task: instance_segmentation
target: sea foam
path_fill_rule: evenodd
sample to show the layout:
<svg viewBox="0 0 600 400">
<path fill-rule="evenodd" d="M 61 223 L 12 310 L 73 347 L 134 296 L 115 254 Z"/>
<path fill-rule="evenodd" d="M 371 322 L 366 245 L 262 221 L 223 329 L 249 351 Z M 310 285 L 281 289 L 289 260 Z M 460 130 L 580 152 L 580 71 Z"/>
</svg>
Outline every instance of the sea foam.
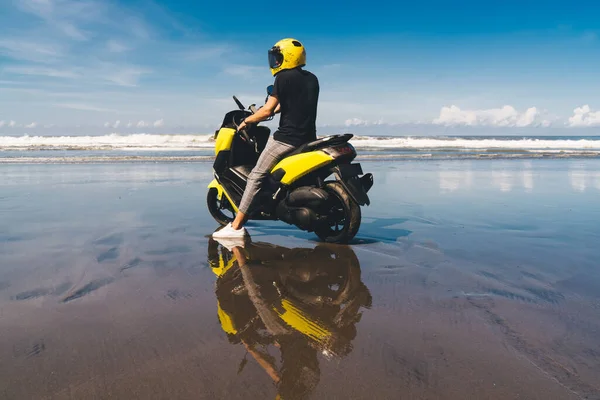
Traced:
<svg viewBox="0 0 600 400">
<path fill-rule="evenodd" d="M 0 150 L 156 150 L 175 150 L 210 149 L 214 147 L 214 138 L 212 134 L 146 134 L 142 133 L 126 135 L 114 134 L 99 136 L 0 136 Z M 467 138 L 411 137 L 384 137 L 356 136 L 350 141 L 357 149 L 410 150 L 452 149 L 457 150 L 511 150 L 534 151 L 538 150 L 559 151 L 600 151 L 600 140 L 576 138 L 571 139 L 533 138 Z"/>
</svg>

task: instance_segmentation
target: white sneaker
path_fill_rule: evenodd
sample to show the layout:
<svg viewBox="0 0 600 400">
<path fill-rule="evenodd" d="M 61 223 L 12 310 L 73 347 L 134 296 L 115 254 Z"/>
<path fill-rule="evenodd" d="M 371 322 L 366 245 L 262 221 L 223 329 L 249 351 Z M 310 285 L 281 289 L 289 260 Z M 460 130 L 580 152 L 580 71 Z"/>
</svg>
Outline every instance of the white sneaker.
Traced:
<svg viewBox="0 0 600 400">
<path fill-rule="evenodd" d="M 231 222 L 221 229 L 216 231 L 211 236 L 216 239 L 229 238 L 244 238 L 247 234 L 246 228 L 242 228 L 237 230 L 233 228 Z"/>
</svg>

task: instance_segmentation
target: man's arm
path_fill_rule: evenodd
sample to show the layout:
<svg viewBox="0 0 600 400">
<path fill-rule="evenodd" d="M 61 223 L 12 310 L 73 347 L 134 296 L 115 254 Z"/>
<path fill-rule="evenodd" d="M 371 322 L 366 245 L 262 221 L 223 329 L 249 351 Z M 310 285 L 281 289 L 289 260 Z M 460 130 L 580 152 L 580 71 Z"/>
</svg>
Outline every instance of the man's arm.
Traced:
<svg viewBox="0 0 600 400">
<path fill-rule="evenodd" d="M 250 123 L 257 123 L 265 120 L 274 114 L 274 112 L 278 111 L 280 107 L 277 97 L 273 96 L 269 96 L 267 103 L 262 107 L 254 114 L 248 117 L 239 125 L 238 130 L 242 130 Z"/>
</svg>

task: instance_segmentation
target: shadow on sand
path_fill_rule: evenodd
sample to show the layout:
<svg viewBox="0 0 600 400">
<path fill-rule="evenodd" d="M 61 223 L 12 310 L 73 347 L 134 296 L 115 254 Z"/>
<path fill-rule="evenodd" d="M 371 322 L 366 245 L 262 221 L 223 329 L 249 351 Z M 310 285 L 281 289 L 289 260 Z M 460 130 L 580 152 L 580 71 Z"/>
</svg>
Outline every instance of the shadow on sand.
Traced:
<svg viewBox="0 0 600 400">
<path fill-rule="evenodd" d="M 408 218 L 380 218 L 370 221 L 363 221 L 357 236 L 348 244 L 353 245 L 363 245 L 384 242 L 395 242 L 400 238 L 409 236 L 413 231 L 396 227 L 408 221 Z M 251 221 L 246 225 L 251 231 L 252 236 L 270 235 L 272 234 L 301 239 L 313 242 L 322 242 L 314 233 L 302 231 L 294 226 L 288 225 L 282 222 L 257 222 Z"/>
</svg>

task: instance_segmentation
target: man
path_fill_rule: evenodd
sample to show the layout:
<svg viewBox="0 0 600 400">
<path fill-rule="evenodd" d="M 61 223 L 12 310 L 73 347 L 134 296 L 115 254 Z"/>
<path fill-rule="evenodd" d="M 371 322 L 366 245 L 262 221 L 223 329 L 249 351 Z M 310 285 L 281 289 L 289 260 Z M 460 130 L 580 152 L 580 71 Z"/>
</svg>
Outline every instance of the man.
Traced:
<svg viewBox="0 0 600 400">
<path fill-rule="evenodd" d="M 243 226 L 247 220 L 252 202 L 261 188 L 262 182 L 276 164 L 288 153 L 303 144 L 316 140 L 316 120 L 319 91 L 319 83 L 317 77 L 310 72 L 302 69 L 306 63 L 306 53 L 302 44 L 294 39 L 283 39 L 275 44 L 268 52 L 270 69 L 275 78 L 273 90 L 265 105 L 254 114 L 246 118 L 238 127 L 238 131 L 245 129 L 248 124 L 257 123 L 266 119 L 278 111 L 281 113 L 279 127 L 277 131 L 269 139 L 255 166 L 249 176 L 246 188 L 240 203 L 239 210 L 233 222 L 213 234 L 213 238 L 241 238 L 248 233 Z"/>
</svg>

